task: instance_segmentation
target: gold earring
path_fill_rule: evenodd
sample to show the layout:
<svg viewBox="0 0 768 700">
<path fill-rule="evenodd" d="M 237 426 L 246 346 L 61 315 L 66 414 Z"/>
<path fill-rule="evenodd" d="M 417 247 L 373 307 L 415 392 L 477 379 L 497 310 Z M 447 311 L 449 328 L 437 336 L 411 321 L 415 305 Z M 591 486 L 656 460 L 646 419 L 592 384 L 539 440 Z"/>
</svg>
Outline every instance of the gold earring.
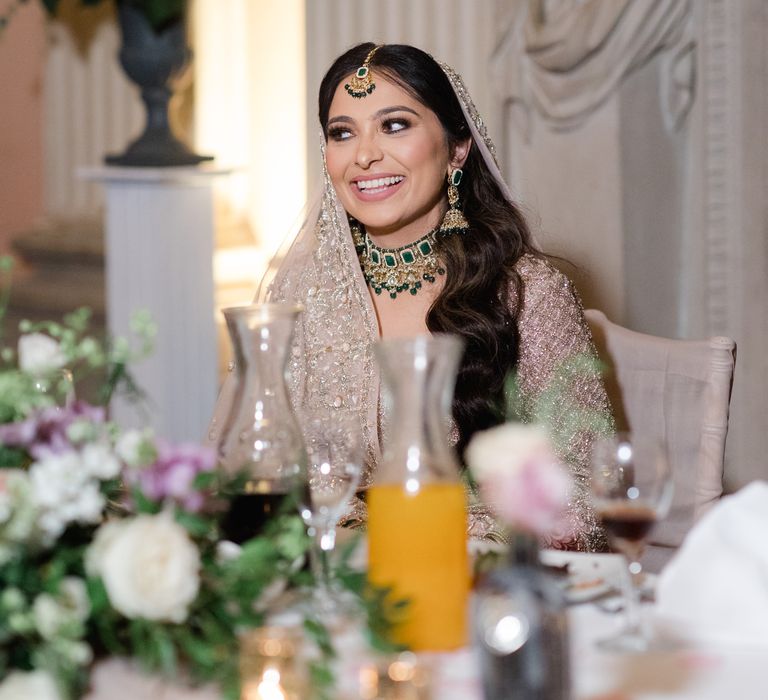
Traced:
<svg viewBox="0 0 768 700">
<path fill-rule="evenodd" d="M 464 234 L 469 230 L 470 226 L 465 216 L 459 207 L 459 195 L 458 188 L 464 172 L 459 168 L 455 168 L 449 177 L 448 182 L 448 192 L 449 208 L 440 226 L 438 233 L 442 236 L 449 236 L 453 234 Z"/>
</svg>

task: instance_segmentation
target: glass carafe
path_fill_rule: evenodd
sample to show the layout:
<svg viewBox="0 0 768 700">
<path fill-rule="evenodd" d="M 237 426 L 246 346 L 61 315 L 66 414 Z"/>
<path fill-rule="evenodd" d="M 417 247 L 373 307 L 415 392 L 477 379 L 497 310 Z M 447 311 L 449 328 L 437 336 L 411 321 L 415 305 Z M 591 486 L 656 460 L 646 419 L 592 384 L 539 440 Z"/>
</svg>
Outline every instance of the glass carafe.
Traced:
<svg viewBox="0 0 768 700">
<path fill-rule="evenodd" d="M 219 468 L 227 477 L 243 475 L 245 479 L 241 490 L 236 493 L 222 493 L 231 500 L 230 510 L 224 524 L 224 535 L 234 542 L 242 542 L 256 535 L 297 484 L 297 475 L 306 469 L 306 454 L 302 437 L 289 396 L 285 380 L 287 360 L 296 319 L 301 311 L 301 307 L 281 304 L 257 304 L 249 306 L 227 308 L 223 310 L 235 355 L 236 385 L 232 402 L 218 442 Z"/>
<path fill-rule="evenodd" d="M 377 346 L 377 357 L 382 368 L 386 391 L 386 415 L 382 460 L 372 486 L 367 490 L 369 553 L 369 577 L 377 585 L 391 586 L 396 597 L 410 600 L 404 619 L 397 629 L 398 640 L 415 650 L 448 650 L 463 646 L 467 640 L 467 602 L 470 580 L 466 547 L 467 527 L 466 498 L 455 453 L 449 442 L 452 397 L 463 344 L 457 337 L 444 335 L 382 341 Z"/>
</svg>

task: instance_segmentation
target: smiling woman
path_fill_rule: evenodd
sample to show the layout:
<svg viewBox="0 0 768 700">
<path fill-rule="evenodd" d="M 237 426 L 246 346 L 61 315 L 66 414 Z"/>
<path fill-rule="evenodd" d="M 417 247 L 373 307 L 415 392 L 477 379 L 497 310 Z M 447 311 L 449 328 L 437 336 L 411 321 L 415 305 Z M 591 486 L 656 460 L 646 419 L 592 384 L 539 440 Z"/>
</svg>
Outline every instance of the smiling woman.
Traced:
<svg viewBox="0 0 768 700">
<path fill-rule="evenodd" d="M 378 339 L 444 332 L 460 336 L 465 345 L 453 405 L 453 438 L 460 455 L 472 435 L 505 419 L 505 382 L 516 371 L 526 413 L 552 384 L 562 380 L 561 368 L 578 355 L 596 356 L 580 303 L 570 282 L 534 247 L 528 228 L 497 167 L 493 145 L 459 76 L 414 46 L 364 44 L 350 49 L 333 63 L 319 89 L 319 117 L 325 138 L 323 149 L 326 178 L 321 203 L 276 269 L 268 294 L 270 301 L 300 303 L 306 308 L 295 335 L 290 377 L 294 403 L 304 406 L 347 407 L 359 412 L 368 452 L 363 488 L 373 482 L 381 439 L 386 439 L 386 425 L 380 425 L 380 384 L 372 347 Z M 587 550 L 603 546 L 602 534 L 587 500 L 588 457 L 594 434 L 584 430 L 573 432 L 572 411 L 600 415 L 603 426 L 611 423 L 609 404 L 597 370 L 588 370 L 567 380 L 566 401 L 554 411 L 553 429 L 565 434 L 563 456 L 577 480 L 571 508 L 572 533 L 554 544 Z M 470 534 L 480 537 L 492 535 L 496 528 L 491 514 L 481 508 L 470 511 Z"/>
</svg>

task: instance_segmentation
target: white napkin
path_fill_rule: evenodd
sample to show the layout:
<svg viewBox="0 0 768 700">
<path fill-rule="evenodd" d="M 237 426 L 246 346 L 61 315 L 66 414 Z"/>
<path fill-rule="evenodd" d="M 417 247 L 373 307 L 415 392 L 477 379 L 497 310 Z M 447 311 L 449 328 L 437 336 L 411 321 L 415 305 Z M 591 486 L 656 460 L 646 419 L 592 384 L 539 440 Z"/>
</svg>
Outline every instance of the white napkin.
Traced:
<svg viewBox="0 0 768 700">
<path fill-rule="evenodd" d="M 676 635 L 696 643 L 754 648 L 768 651 L 768 483 L 758 481 L 750 484 L 735 494 L 723 498 L 689 532 L 680 549 L 658 578 L 656 615 L 663 628 L 667 627 Z"/>
</svg>

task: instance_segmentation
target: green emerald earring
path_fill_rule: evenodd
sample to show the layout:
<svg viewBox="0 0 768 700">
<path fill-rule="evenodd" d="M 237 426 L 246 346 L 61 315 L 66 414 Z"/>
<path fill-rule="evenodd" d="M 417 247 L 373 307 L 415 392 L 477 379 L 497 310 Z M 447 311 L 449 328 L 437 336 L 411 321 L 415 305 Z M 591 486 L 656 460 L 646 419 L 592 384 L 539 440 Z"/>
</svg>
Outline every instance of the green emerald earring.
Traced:
<svg viewBox="0 0 768 700">
<path fill-rule="evenodd" d="M 469 230 L 470 226 L 466 218 L 460 208 L 459 194 L 458 187 L 462 179 L 463 172 L 459 167 L 453 170 L 448 179 L 448 193 L 449 208 L 439 228 L 438 233 L 442 236 L 449 236 L 455 234 L 464 234 Z"/>
</svg>

